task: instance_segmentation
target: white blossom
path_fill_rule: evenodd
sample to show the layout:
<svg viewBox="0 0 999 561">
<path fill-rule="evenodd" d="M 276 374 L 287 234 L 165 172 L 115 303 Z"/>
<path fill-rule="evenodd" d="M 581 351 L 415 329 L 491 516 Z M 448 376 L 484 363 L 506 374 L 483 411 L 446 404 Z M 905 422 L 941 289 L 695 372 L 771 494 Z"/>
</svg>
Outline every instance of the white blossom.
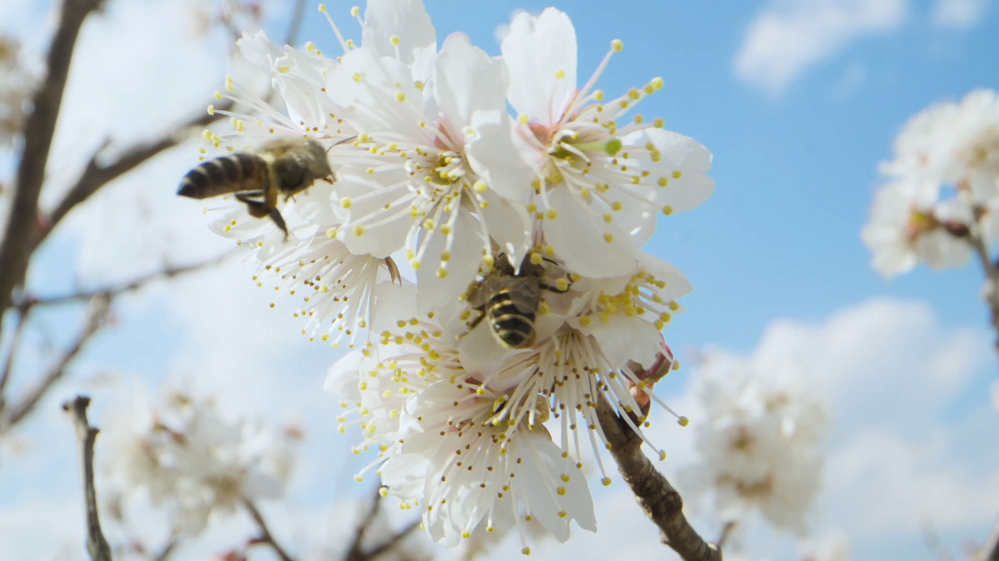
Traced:
<svg viewBox="0 0 999 561">
<path fill-rule="evenodd" d="M 665 86 L 663 79 L 657 77 L 641 88 L 632 88 L 616 99 L 605 101 L 603 91 L 592 89 L 613 54 L 622 50 L 623 44 L 616 39 L 595 73 L 581 89 L 576 88 L 576 32 L 567 15 L 551 7 L 537 16 L 523 13 L 514 18 L 502 43 L 503 58 L 510 71 L 509 101 L 518 115 L 520 137 L 528 147 L 526 158 L 535 164 L 534 198 L 528 206 L 543 230 L 545 242 L 551 245 L 572 271 L 591 278 L 618 276 L 631 270 L 636 248 L 642 246 L 655 228 L 656 213 L 670 214 L 691 209 L 705 201 L 713 192 L 714 182 L 704 174 L 711 166 L 711 152 L 692 139 L 663 129 L 663 119 L 647 120 L 636 114 L 631 123 L 619 122 L 642 99 Z"/>
<path fill-rule="evenodd" d="M 934 269 L 963 266 L 971 257 L 971 248 L 966 237 L 972 219 L 970 208 L 956 200 L 941 202 L 937 199 L 935 189 L 910 183 L 896 182 L 884 186 L 878 193 L 871 211 L 870 223 L 862 230 L 862 239 L 873 254 L 872 264 L 885 278 L 910 271 L 918 262 L 924 262 Z"/>
<path fill-rule="evenodd" d="M 833 531 L 817 539 L 810 539 L 798 545 L 798 561 L 851 561 L 850 541 L 844 532 L 838 531 Z"/>
<path fill-rule="evenodd" d="M 799 534 L 805 532 L 807 515 L 820 486 L 823 461 L 820 447 L 826 431 L 827 419 L 826 404 L 802 387 L 802 374 L 792 365 L 785 365 L 782 371 L 762 373 L 750 362 L 718 356 L 708 358 L 699 370 L 702 400 L 706 410 L 704 419 L 694 421 L 700 462 L 681 471 L 681 481 L 694 497 L 713 494 L 717 516 L 727 522 L 739 521 L 756 508 L 774 527 L 790 529 Z"/>
<path fill-rule="evenodd" d="M 212 400 L 196 398 L 179 391 L 169 390 L 165 394 L 160 405 L 139 399 L 133 408 L 107 423 L 103 433 L 105 466 L 111 482 L 125 495 L 147 495 L 154 505 L 170 507 L 176 531 L 191 535 L 201 534 L 213 517 L 232 515 L 242 499 L 275 499 L 281 496 L 294 465 L 294 443 L 299 437 L 297 430 L 279 431 L 260 423 L 245 420 L 229 421 L 220 415 Z"/>
</svg>

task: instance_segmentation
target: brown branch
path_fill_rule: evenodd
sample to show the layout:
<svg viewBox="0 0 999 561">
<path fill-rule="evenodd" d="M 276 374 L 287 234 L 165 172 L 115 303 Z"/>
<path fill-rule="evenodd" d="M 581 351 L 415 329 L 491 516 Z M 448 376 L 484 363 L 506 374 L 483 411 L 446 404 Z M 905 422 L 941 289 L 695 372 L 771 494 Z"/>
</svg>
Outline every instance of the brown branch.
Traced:
<svg viewBox="0 0 999 561">
<path fill-rule="evenodd" d="M 684 515 L 682 498 L 665 477 L 657 471 L 641 449 L 642 441 L 610 405 L 602 395 L 596 413 L 611 452 L 625 481 L 636 496 L 639 504 L 648 517 L 659 527 L 662 542 L 670 547 L 686 561 L 722 561 L 722 553 L 717 545 L 705 542 L 690 525 Z"/>
<path fill-rule="evenodd" d="M 112 299 L 124 293 L 140 289 L 150 282 L 161 278 L 168 279 L 191 272 L 195 272 L 221 263 L 233 254 L 227 253 L 208 261 L 177 267 L 169 267 L 118 285 L 87 291 L 83 291 L 66 295 L 44 298 L 36 298 L 29 295 L 25 297 L 19 308 L 26 311 L 38 306 L 49 306 L 88 300 L 99 297 Z"/>
<path fill-rule="evenodd" d="M 102 0 L 63 0 L 59 21 L 46 58 L 46 78 L 32 98 L 33 111 L 25 121 L 22 153 L 16 175 L 16 187 L 7 225 L 0 248 L 0 315 L 11 305 L 14 288 L 23 283 L 32 247 L 33 231 L 36 221 L 38 204 L 53 137 L 76 41 L 83 22 L 89 14 L 100 7 Z"/>
<path fill-rule="evenodd" d="M 10 378 L 10 374 L 12 366 L 15 362 L 28 319 L 29 311 L 18 311 L 18 322 L 9 351 L 5 359 L 3 367 L 0 371 L 0 418 L 2 414 L 6 406 L 6 386 Z"/>
<path fill-rule="evenodd" d="M 47 218 L 47 227 L 39 232 L 33 239 L 31 249 L 37 248 L 55 228 L 61 220 L 77 206 L 89 198 L 103 186 L 133 170 L 155 156 L 187 139 L 189 135 L 183 134 L 193 128 L 204 127 L 222 118 L 202 111 L 201 115 L 188 121 L 160 138 L 137 146 L 123 152 L 112 163 L 100 164 L 100 154 L 106 147 L 107 143 L 96 151 L 91 157 L 82 174 Z M 228 110 L 233 106 L 230 100 L 214 103 L 217 110 Z"/>
<path fill-rule="evenodd" d="M 103 326 L 106 313 L 110 303 L 109 299 L 105 297 L 99 297 L 92 300 L 92 305 L 88 313 L 87 324 L 72 345 L 50 369 L 35 387 L 11 407 L 11 412 L 0 420 L 0 434 L 13 427 L 26 417 L 35 407 L 52 385 L 64 376 L 68 367 L 97 331 Z"/>
<path fill-rule="evenodd" d="M 986 541 L 977 559 L 984 561 L 999 561 L 999 520 L 997 520 L 986 540 Z"/>
<path fill-rule="evenodd" d="M 91 559 L 95 561 L 112 561 L 111 550 L 101 530 L 94 481 L 94 446 L 96 437 L 99 432 L 97 428 L 90 426 L 87 416 L 87 409 L 90 403 L 90 398 L 85 396 L 77 396 L 74 400 L 63 403 L 62 407 L 72 418 L 76 430 L 86 505 L 87 529 L 87 549 Z"/>
<path fill-rule="evenodd" d="M 278 543 L 275 539 L 262 515 L 251 500 L 244 497 L 242 500 L 243 504 L 254 520 L 261 532 L 258 542 L 268 544 L 275 552 L 282 561 L 293 561 L 293 559 Z"/>
<path fill-rule="evenodd" d="M 721 533 L 719 537 L 715 542 L 719 549 L 723 547 L 726 542 L 733 532 L 737 524 L 736 521 L 727 521 L 724 525 Z"/>
<path fill-rule="evenodd" d="M 383 554 L 389 552 L 413 531 L 420 526 L 421 520 L 417 519 L 385 541 L 379 545 L 367 552 L 362 559 L 367 560 L 372 560 L 376 559 Z"/>
<path fill-rule="evenodd" d="M 297 39 L 300 30 L 304 8 L 306 3 L 305 0 L 296 0 L 296 2 L 289 28 L 286 34 L 284 43 L 293 46 Z"/>
</svg>

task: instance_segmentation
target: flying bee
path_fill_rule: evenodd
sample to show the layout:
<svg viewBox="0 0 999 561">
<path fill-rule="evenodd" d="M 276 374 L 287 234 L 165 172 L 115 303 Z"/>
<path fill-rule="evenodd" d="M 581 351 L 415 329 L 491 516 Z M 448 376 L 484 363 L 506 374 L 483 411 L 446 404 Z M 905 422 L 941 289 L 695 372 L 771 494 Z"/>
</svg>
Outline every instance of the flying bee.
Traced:
<svg viewBox="0 0 999 561">
<path fill-rule="evenodd" d="M 287 237 L 288 233 L 285 222 L 277 207 L 281 195 L 285 195 L 285 201 L 311 186 L 316 180 L 335 181 L 335 176 L 326 158 L 326 151 L 319 142 L 309 139 L 282 139 L 267 143 L 254 153 L 238 153 L 220 157 L 201 163 L 184 176 L 177 195 L 198 199 L 203 199 L 233 193 L 236 199 L 246 204 L 250 215 L 257 218 L 270 217 Z"/>
<path fill-rule="evenodd" d="M 543 282 L 545 267 L 540 264 L 534 264 L 526 257 L 517 275 L 504 255 L 499 255 L 496 259 L 496 266 L 483 277 L 467 294 L 467 303 L 480 314 L 473 320 L 466 323 L 469 332 L 480 324 L 483 319 L 487 319 L 492 332 L 500 344 L 509 349 L 520 349 L 532 346 L 536 340 L 534 322 L 540 302 L 542 289 L 564 294 L 568 289 L 560 290 Z"/>
</svg>

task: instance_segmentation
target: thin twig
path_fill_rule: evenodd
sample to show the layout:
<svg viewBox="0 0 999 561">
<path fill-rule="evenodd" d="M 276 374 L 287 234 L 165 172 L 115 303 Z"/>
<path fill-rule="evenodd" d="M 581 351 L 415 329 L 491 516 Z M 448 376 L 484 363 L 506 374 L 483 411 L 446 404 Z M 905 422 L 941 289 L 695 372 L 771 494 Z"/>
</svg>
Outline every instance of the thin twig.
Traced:
<svg viewBox="0 0 999 561">
<path fill-rule="evenodd" d="M 178 538 L 172 537 L 168 543 L 153 557 L 153 561 L 166 561 L 171 555 L 178 544 Z"/>
<path fill-rule="evenodd" d="M 161 278 L 170 279 L 177 276 L 207 268 L 221 263 L 234 254 L 227 253 L 207 261 L 178 267 L 169 267 L 118 285 L 53 297 L 41 298 L 25 297 L 20 306 L 24 311 L 39 306 L 49 306 L 88 300 L 96 297 L 113 298 L 127 292 L 138 290 L 150 282 Z"/>
<path fill-rule="evenodd" d="M 986 540 L 984 545 L 978 558 L 981 561 L 999 561 L 999 520 L 997 520 Z"/>
<path fill-rule="evenodd" d="M 25 122 L 22 154 L 17 169 L 14 196 L 3 238 L 0 242 L 0 315 L 11 305 L 13 289 L 23 283 L 32 247 L 33 232 L 36 222 L 38 204 L 57 120 L 76 41 L 83 23 L 87 16 L 101 6 L 103 0 L 64 0 L 59 17 L 59 21 L 46 58 L 46 78 L 32 98 L 33 110 Z"/>
<path fill-rule="evenodd" d="M 242 500 L 244 506 L 256 523 L 261 532 L 259 542 L 268 544 L 272 548 L 282 561 L 293 561 L 293 559 L 279 544 L 275 539 L 262 515 L 251 500 L 244 497 Z"/>
<path fill-rule="evenodd" d="M 370 561 L 376 559 L 383 554 L 390 551 L 412 532 L 420 526 L 421 520 L 417 519 L 412 522 L 387 540 L 369 551 L 363 554 L 362 559 Z"/>
<path fill-rule="evenodd" d="M 63 403 L 61 408 L 71 415 L 76 430 L 86 504 L 87 530 L 87 549 L 92 561 L 111 561 L 111 549 L 101 530 L 94 481 L 94 446 L 96 437 L 99 432 L 97 428 L 90 426 L 87 416 L 87 409 L 90 403 L 90 398 L 85 396 L 77 396 L 74 400 Z"/>
<path fill-rule="evenodd" d="M 5 359 L 3 367 L 0 370 L 0 416 L 1 418 L 6 405 L 6 386 L 9 380 L 12 366 L 15 362 L 28 319 L 29 312 L 25 311 L 18 311 L 17 325 L 9 351 Z"/>
<path fill-rule="evenodd" d="M 991 261 L 988 250 L 982 237 L 979 232 L 975 231 L 969 237 L 969 242 L 980 262 L 987 280 L 988 285 L 985 292 L 986 300 L 990 310 L 992 328 L 999 334 L 999 270 Z M 996 340 L 997 351 L 999 349 L 999 336 Z"/>
<path fill-rule="evenodd" d="M 0 419 L 0 433 L 10 429 L 20 422 L 30 413 L 53 384 L 64 376 L 70 364 L 94 335 L 103 325 L 110 302 L 108 298 L 100 297 L 92 299 L 92 305 L 88 313 L 87 324 L 72 345 L 49 370 L 44 377 L 15 404 L 11 408 L 11 412 Z"/>
<path fill-rule="evenodd" d="M 718 548 L 722 548 L 727 540 L 731 535 L 736 527 L 737 523 L 736 521 L 727 521 L 724 526 L 719 537 L 716 541 Z"/>
<path fill-rule="evenodd" d="M 365 514 L 364 518 L 359 522 L 355 528 L 354 536 L 345 556 L 345 561 L 360 561 L 366 558 L 362 551 L 362 543 L 368 529 L 372 524 L 378 513 L 381 501 L 380 490 L 376 488 L 375 496 L 372 501 L 371 506 Z"/>
<path fill-rule="evenodd" d="M 305 4 L 306 4 L 305 0 L 296 0 L 296 2 L 289 28 L 285 37 L 284 43 L 293 47 L 297 39 L 300 30 L 304 12 Z"/>
<path fill-rule="evenodd" d="M 610 405 L 605 397 L 601 395 L 596 413 L 612 454 L 624 479 L 635 495 L 639 504 L 649 518 L 659 527 L 662 543 L 669 546 L 686 561 L 722 561 L 722 553 L 717 545 L 705 542 L 690 525 L 684 515 L 682 498 L 663 475 L 657 471 L 641 449 L 642 441 Z"/>
</svg>

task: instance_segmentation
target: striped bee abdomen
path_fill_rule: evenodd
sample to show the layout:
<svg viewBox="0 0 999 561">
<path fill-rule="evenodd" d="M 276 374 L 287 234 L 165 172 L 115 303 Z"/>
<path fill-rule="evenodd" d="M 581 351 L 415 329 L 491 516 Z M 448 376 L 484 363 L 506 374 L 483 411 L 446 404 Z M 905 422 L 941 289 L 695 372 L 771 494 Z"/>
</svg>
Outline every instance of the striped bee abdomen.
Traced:
<svg viewBox="0 0 999 561">
<path fill-rule="evenodd" d="M 194 168 L 182 179 L 178 194 L 182 196 L 198 199 L 202 199 L 235 192 L 263 190 L 265 187 L 263 179 L 266 175 L 266 164 L 258 155 L 239 153 L 213 159 L 202 163 Z"/>
<path fill-rule="evenodd" d="M 502 289 L 493 295 L 489 300 L 487 306 L 487 313 L 490 325 L 502 343 L 511 348 L 517 349 L 532 346 L 536 339 L 536 334 L 534 328 L 535 313 L 529 303 L 519 302 L 509 289 Z"/>
</svg>

